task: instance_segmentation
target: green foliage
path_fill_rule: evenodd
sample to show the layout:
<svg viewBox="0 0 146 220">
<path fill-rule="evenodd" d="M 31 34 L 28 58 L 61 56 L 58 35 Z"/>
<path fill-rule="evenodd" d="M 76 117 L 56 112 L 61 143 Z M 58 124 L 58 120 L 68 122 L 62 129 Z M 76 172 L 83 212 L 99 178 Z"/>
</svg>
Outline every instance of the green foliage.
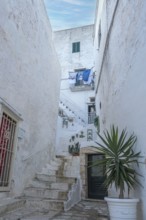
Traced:
<svg viewBox="0 0 146 220">
<path fill-rule="evenodd" d="M 100 121 L 99 116 L 96 116 L 94 120 L 94 126 L 96 127 L 97 131 L 98 134 L 100 131 Z"/>
<path fill-rule="evenodd" d="M 69 153 L 73 155 L 79 155 L 80 151 L 80 146 L 78 141 L 77 143 L 76 143 L 73 145 L 69 145 Z"/>
<path fill-rule="evenodd" d="M 136 184 L 140 184 L 136 178 L 136 175 L 139 175 L 136 171 L 133 166 L 135 164 L 138 166 L 139 163 L 138 160 L 141 156 L 140 157 L 140 152 L 136 153 L 133 151 L 133 147 L 136 142 L 137 139 L 135 135 L 133 134 L 128 137 L 127 138 L 128 133 L 127 132 L 124 128 L 120 134 L 117 126 L 115 129 L 114 124 L 109 131 L 107 130 L 104 131 L 103 136 L 98 133 L 98 135 L 102 143 L 96 143 L 100 146 L 96 148 L 105 155 L 105 158 L 99 162 L 98 161 L 93 165 L 101 165 L 106 167 L 105 171 L 106 181 L 105 179 L 105 184 L 107 188 L 113 184 L 115 184 L 116 190 L 120 189 L 120 193 L 119 197 L 122 198 L 124 197 L 125 186 L 127 186 L 129 191 L 134 188 Z"/>
<path fill-rule="evenodd" d="M 80 151 L 80 145 L 79 141 L 76 141 L 76 138 L 78 138 L 78 134 L 77 133 L 74 137 L 73 135 L 69 141 L 70 142 L 68 148 L 69 153 L 75 156 L 78 155 L 79 155 Z"/>
<path fill-rule="evenodd" d="M 82 130 L 79 135 L 79 138 L 84 138 L 85 136 L 84 137 L 84 132 Z"/>
</svg>

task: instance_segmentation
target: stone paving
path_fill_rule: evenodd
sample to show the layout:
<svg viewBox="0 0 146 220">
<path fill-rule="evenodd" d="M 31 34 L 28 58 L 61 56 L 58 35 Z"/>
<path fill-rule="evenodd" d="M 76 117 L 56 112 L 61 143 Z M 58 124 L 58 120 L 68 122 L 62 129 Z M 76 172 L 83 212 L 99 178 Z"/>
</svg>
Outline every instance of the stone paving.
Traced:
<svg viewBox="0 0 146 220">
<path fill-rule="evenodd" d="M 104 202 L 86 201 L 82 201 L 76 205 L 70 210 L 68 212 L 64 212 L 60 213 L 51 219 L 54 220 L 108 220 L 107 215 L 108 215 L 107 211 L 107 207 L 105 203 Z"/>
<path fill-rule="evenodd" d="M 0 220 L 108 220 L 107 215 L 108 215 L 107 211 L 107 207 L 105 203 L 106 202 L 91 201 L 85 200 L 87 201 L 82 201 L 73 207 L 73 208 L 66 212 L 63 211 L 57 214 L 53 217 L 52 218 L 53 214 L 46 210 L 43 210 L 39 212 L 33 209 L 27 209 L 23 208 L 16 211 L 14 211 L 5 216 L 1 217 L 0 216 Z"/>
</svg>

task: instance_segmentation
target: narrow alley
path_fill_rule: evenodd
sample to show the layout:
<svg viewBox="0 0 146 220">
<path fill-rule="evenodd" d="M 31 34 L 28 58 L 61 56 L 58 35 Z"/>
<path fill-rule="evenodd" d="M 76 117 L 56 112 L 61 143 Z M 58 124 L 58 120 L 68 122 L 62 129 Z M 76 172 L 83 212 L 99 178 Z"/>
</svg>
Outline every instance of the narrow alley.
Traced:
<svg viewBox="0 0 146 220">
<path fill-rule="evenodd" d="M 144 57 L 146 57 L 146 0 L 41 0 L 5 0 L 0 2 L 0 220 L 122 220 L 146 220 L 146 100 L 146 63 Z"/>
</svg>

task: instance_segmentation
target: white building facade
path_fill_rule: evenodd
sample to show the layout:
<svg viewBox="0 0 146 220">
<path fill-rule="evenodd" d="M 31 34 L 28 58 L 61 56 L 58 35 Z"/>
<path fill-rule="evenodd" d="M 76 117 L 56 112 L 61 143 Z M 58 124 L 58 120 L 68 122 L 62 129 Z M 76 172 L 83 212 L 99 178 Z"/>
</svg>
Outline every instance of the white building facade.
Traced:
<svg viewBox="0 0 146 220">
<path fill-rule="evenodd" d="M 19 195 L 34 176 L 36 172 L 41 170 L 46 163 L 55 157 L 55 138 L 57 121 L 59 94 L 60 72 L 60 67 L 53 44 L 51 27 L 42 1 L 13 1 L 6 1 L 1 2 L 0 12 L 1 16 L 0 23 L 0 197 L 5 197 Z"/>
<path fill-rule="evenodd" d="M 146 83 L 146 73 L 145 75 L 146 64 L 144 58 L 146 55 L 146 31 L 145 27 L 146 13 L 146 1 L 136 1 L 138 0 L 130 1 L 119 0 L 113 1 L 101 1 L 99 0 L 97 4 L 95 31 L 95 39 L 94 43 L 95 55 L 96 85 L 95 84 L 96 100 L 96 109 L 98 110 L 97 114 L 99 115 L 101 127 L 101 131 L 105 128 L 109 128 L 110 125 L 114 124 L 121 129 L 126 128 L 130 133 L 134 132 L 137 137 L 136 151 L 141 151 L 143 164 L 141 164 L 138 171 L 143 176 L 138 180 L 142 183 L 143 187 L 137 187 L 133 195 L 140 199 L 139 211 L 139 215 L 138 219 L 142 220 L 146 219 L 146 184 L 145 180 L 146 176 L 145 167 L 145 159 L 146 155 L 145 146 L 145 138 L 146 122 L 145 118 L 146 106 L 145 100 L 146 90 L 145 81 Z M 113 195 L 115 191 L 111 191 L 110 194 Z"/>
<path fill-rule="evenodd" d="M 96 76 L 94 60 L 94 47 L 93 43 L 94 35 L 94 24 L 86 26 L 70 29 L 54 32 L 54 41 L 56 50 L 58 54 L 62 69 L 60 96 L 59 112 L 57 134 L 56 153 L 57 155 L 66 156 L 65 171 L 65 175 L 69 177 L 74 177 L 78 179 L 80 183 L 80 188 L 77 193 L 83 199 L 88 198 L 103 199 L 106 194 L 106 191 L 102 184 L 103 182 L 103 177 L 97 173 L 96 169 L 88 167 L 91 162 L 98 158 L 97 151 L 94 147 L 96 145 L 95 141 L 97 137 L 96 130 L 94 124 L 94 119 L 96 118 L 95 95 L 94 83 L 96 79 Z M 84 74 L 88 72 L 89 70 L 89 77 L 87 83 L 84 79 Z M 78 74 L 82 76 L 78 81 Z M 92 84 L 91 78 L 94 82 Z M 78 146 L 80 150 L 78 153 Z"/>
<path fill-rule="evenodd" d="M 68 143 L 69 136 L 79 132 L 85 128 L 88 124 L 93 123 L 93 119 L 89 117 L 93 113 L 95 117 L 94 84 L 95 76 L 94 67 L 93 44 L 94 25 L 89 25 L 87 26 L 80 27 L 64 30 L 54 32 L 54 41 L 56 50 L 61 64 L 62 72 L 61 80 L 60 97 L 61 108 L 63 108 L 71 118 L 71 123 L 67 121 L 67 129 L 60 129 L 60 127 L 66 127 L 62 123 L 62 119 L 59 120 L 57 142 L 57 151 L 62 151 L 62 147 Z M 88 74 L 86 82 L 84 80 L 82 76 Z M 68 151 L 67 146 L 65 146 L 66 151 Z M 62 138 L 66 136 L 66 140 Z"/>
</svg>

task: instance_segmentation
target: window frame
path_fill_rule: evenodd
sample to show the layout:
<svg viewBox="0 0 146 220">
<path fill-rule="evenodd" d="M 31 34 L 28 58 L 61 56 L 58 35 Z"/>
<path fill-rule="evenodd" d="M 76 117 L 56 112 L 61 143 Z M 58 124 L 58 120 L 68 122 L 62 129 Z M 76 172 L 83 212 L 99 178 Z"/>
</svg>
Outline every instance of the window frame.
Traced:
<svg viewBox="0 0 146 220">
<path fill-rule="evenodd" d="M 72 45 L 72 53 L 79 53 L 80 51 L 80 41 L 76 42 L 73 42 Z"/>
<path fill-rule="evenodd" d="M 9 104 L 4 101 L 0 99 L 0 125 L 1 125 L 3 114 L 3 113 L 9 116 L 10 118 L 16 122 L 15 132 L 13 138 L 13 150 L 12 157 L 10 163 L 11 163 L 8 173 L 9 171 L 8 181 L 8 185 L 6 186 L 0 186 L 0 192 L 6 192 L 10 191 L 10 185 L 12 177 L 12 172 L 14 165 L 15 158 L 14 158 L 16 154 L 16 148 L 17 144 L 18 132 L 19 124 L 22 119 L 22 118 L 19 113 L 15 111 L 15 109 L 9 105 Z"/>
</svg>

